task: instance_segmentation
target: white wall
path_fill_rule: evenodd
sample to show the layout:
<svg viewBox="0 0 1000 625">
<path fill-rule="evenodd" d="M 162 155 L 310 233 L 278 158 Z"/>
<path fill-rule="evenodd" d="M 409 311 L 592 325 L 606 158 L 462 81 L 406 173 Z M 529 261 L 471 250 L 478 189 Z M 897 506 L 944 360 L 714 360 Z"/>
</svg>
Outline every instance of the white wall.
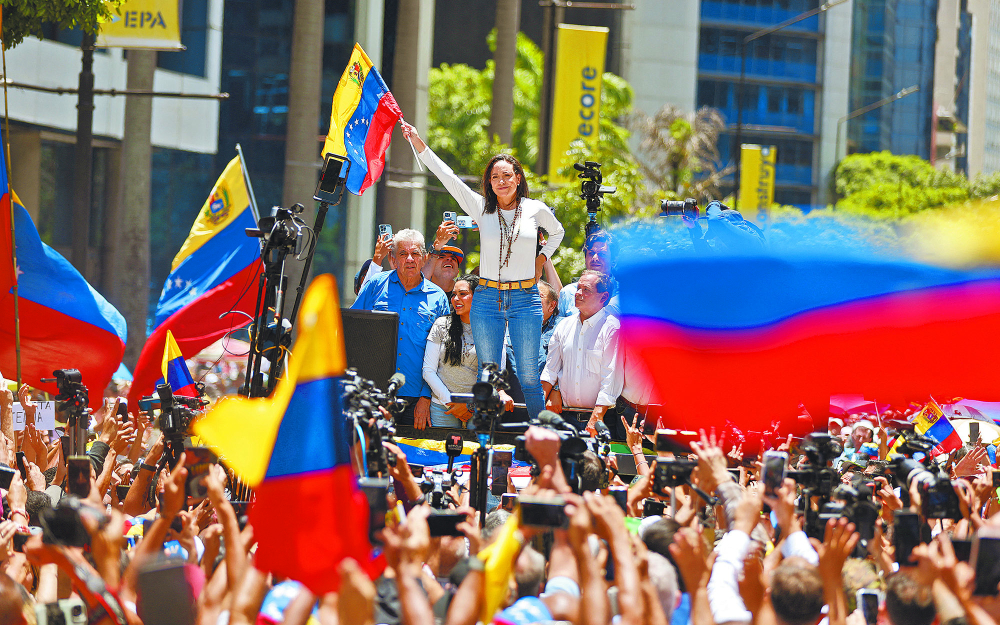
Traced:
<svg viewBox="0 0 1000 625">
<path fill-rule="evenodd" d="M 217 150 L 219 107 L 218 100 L 201 99 L 155 98 L 153 102 L 153 120 L 152 141 L 154 146 L 212 154 Z M 21 44 L 7 52 L 7 66 L 10 81 L 48 87 L 77 88 L 82 54 L 79 48 L 53 41 L 26 38 Z M 31 90 L 10 88 L 9 93 L 10 116 L 13 120 L 72 133 L 76 132 L 77 94 L 52 94 Z M 161 91 L 211 94 L 219 91 L 222 41 L 223 0 L 211 0 L 209 4 L 209 28 L 205 78 L 158 69 L 154 81 L 154 90 Z M 122 139 L 125 97 L 95 96 L 93 131 L 95 136 Z M 126 62 L 121 48 L 94 53 L 95 89 L 126 89 Z"/>
</svg>

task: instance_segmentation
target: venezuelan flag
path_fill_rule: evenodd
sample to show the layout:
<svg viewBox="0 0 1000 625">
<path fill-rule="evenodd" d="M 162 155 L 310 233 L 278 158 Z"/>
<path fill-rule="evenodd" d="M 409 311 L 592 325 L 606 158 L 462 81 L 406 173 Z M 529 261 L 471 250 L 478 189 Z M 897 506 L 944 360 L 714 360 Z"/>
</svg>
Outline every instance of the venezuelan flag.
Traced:
<svg viewBox="0 0 1000 625">
<path fill-rule="evenodd" d="M 345 187 L 353 194 L 360 195 L 381 176 L 385 163 L 385 153 L 389 146 L 393 128 L 402 115 L 398 105 L 379 73 L 360 45 L 356 43 L 348 65 L 341 78 L 333 98 L 330 127 L 322 152 L 323 156 L 330 153 L 348 157 L 352 161 Z"/>
<path fill-rule="evenodd" d="M 934 440 L 939 444 L 933 449 L 934 454 L 948 453 L 962 447 L 962 441 L 959 435 L 936 402 L 931 400 L 914 419 L 914 428 L 916 432 Z"/>
<path fill-rule="evenodd" d="M 240 311 L 253 316 L 256 304 L 256 289 L 252 288 L 261 270 L 259 240 L 245 235 L 245 229 L 257 227 L 238 156 L 227 165 L 201 210 L 186 240 L 174 259 L 171 272 L 167 277 L 157 305 L 153 331 L 144 346 L 133 373 L 134 379 L 130 392 L 130 400 L 135 403 L 144 394 L 148 395 L 161 374 L 161 359 L 166 349 L 166 334 L 171 331 L 180 357 L 191 357 L 223 336 L 243 321 L 225 313 L 232 311 Z"/>
<path fill-rule="evenodd" d="M 767 430 L 773 420 L 795 417 L 800 401 L 814 416 L 827 413 L 831 396 L 848 390 L 893 405 L 904 405 L 916 396 L 976 396 L 987 400 L 1000 399 L 1000 387 L 989 364 L 1000 349 L 1000 272 L 993 270 L 959 270 L 879 257 L 762 253 L 754 255 L 670 256 L 634 255 L 619 262 L 617 274 L 621 290 L 622 334 L 654 382 L 664 423 L 671 427 L 724 427 L 729 419 L 745 430 Z"/>
<path fill-rule="evenodd" d="M 37 388 L 56 394 L 55 384 L 43 384 L 40 379 L 51 377 L 54 369 L 73 368 L 80 370 L 83 382 L 91 389 L 90 397 L 97 404 L 101 402 L 102 392 L 121 363 L 127 337 L 126 322 L 122 316 L 63 256 L 42 242 L 27 210 L 9 187 L 3 147 L 0 141 L 0 367 L 7 378 L 12 378 L 16 370 L 14 302 L 13 286 L 18 285 L 22 375 L 23 381 Z M 17 265 L 12 263 L 12 253 L 16 241 Z M 15 237 L 11 238 L 12 222 Z"/>
<path fill-rule="evenodd" d="M 171 331 L 167 329 L 166 336 L 166 342 L 162 362 L 162 369 L 163 377 L 158 380 L 156 384 L 169 383 L 174 395 L 194 397 L 198 395 L 195 383 Z"/>
<path fill-rule="evenodd" d="M 193 426 L 196 433 L 224 457 L 228 465 L 255 489 L 256 499 L 248 514 L 259 543 L 255 564 L 260 568 L 302 582 L 318 595 L 339 588 L 338 563 L 345 557 L 353 558 L 374 577 L 378 574 L 368 539 L 368 503 L 358 486 L 349 458 L 350 435 L 342 411 L 339 379 L 346 366 L 338 299 L 334 279 L 328 275 L 317 276 L 303 297 L 298 323 L 299 333 L 287 379 L 280 380 L 271 398 L 251 399 L 232 397 L 224 400 Z"/>
</svg>

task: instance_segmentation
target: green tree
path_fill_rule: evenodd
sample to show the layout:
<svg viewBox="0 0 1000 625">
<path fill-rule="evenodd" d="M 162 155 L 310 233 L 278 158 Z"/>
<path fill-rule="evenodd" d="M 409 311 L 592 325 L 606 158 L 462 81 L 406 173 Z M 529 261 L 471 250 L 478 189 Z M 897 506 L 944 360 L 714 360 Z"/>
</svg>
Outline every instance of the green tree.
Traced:
<svg viewBox="0 0 1000 625">
<path fill-rule="evenodd" d="M 837 167 L 835 179 L 836 192 L 841 198 L 836 208 L 856 213 L 885 217 L 900 217 L 930 208 L 963 202 L 970 198 L 969 183 L 963 174 L 937 169 L 927 161 L 913 155 L 901 156 L 885 151 L 867 154 L 856 154 L 846 157 Z"/>
<path fill-rule="evenodd" d="M 99 22 L 110 19 L 122 0 L 0 0 L 2 7 L 2 36 L 5 49 L 10 49 L 21 43 L 26 36 L 42 37 L 42 25 L 53 23 L 64 29 L 81 28 L 89 33 L 96 33 L 99 28 Z"/>
<path fill-rule="evenodd" d="M 719 186 L 724 176 L 732 172 L 732 167 L 718 168 L 720 158 L 717 146 L 720 133 L 725 129 L 725 122 L 718 109 L 703 107 L 694 112 L 688 112 L 667 103 L 652 118 L 641 112 L 633 113 L 630 126 L 640 137 L 639 151 L 641 172 L 649 182 L 651 197 L 643 198 L 652 205 L 662 199 L 677 199 L 693 197 L 701 203 L 718 198 Z"/>
</svg>

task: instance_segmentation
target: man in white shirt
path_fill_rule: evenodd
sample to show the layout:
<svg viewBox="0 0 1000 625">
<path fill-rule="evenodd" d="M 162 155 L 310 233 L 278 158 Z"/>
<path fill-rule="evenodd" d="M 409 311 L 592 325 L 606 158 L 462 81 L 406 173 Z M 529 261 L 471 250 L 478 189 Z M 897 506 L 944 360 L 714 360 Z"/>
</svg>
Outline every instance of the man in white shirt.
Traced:
<svg viewBox="0 0 1000 625">
<path fill-rule="evenodd" d="M 575 298 L 576 312 L 558 322 L 550 341 L 547 360 L 541 378 L 543 390 L 548 400 L 548 408 L 559 413 L 563 406 L 589 409 L 593 411 L 587 423 L 587 432 L 594 433 L 596 424 L 615 403 L 622 390 L 623 376 L 618 351 L 619 320 L 607 313 L 606 305 L 611 297 L 609 276 L 587 269 L 578 280 Z M 558 384 L 559 390 L 552 390 Z"/>
</svg>

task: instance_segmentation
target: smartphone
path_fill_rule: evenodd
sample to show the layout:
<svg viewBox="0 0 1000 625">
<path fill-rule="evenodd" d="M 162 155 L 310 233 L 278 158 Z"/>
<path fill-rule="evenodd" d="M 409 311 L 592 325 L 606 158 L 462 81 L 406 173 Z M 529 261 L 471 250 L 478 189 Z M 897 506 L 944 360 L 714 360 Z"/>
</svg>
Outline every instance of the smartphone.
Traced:
<svg viewBox="0 0 1000 625">
<path fill-rule="evenodd" d="M 507 492 L 507 482 L 509 469 L 512 465 L 513 457 L 513 451 L 503 451 L 493 449 L 493 463 L 491 468 L 492 478 L 491 493 L 498 498 Z"/>
<path fill-rule="evenodd" d="M 856 591 L 857 606 L 862 612 L 867 625 L 876 625 L 878 618 L 879 607 L 881 602 L 881 594 L 878 590 L 863 588 Z"/>
<path fill-rule="evenodd" d="M 14 475 L 18 472 L 15 470 L 4 466 L 0 466 L 0 488 L 5 490 L 9 489 Z"/>
<path fill-rule="evenodd" d="M 656 444 L 656 452 L 672 452 L 675 448 L 667 430 L 661 429 L 657 429 L 655 434 Z"/>
<path fill-rule="evenodd" d="M 652 498 L 648 498 L 643 501 L 643 510 L 642 515 L 643 517 L 656 516 L 662 516 L 666 508 L 666 503 Z"/>
<path fill-rule="evenodd" d="M 768 497 L 777 497 L 776 489 L 781 486 L 785 478 L 785 472 L 787 467 L 788 455 L 786 452 L 769 451 L 764 454 L 763 458 L 761 480 L 764 485 L 764 495 Z"/>
<path fill-rule="evenodd" d="M 212 466 L 216 464 L 218 460 L 216 454 L 206 447 L 193 447 L 185 449 L 185 466 L 188 472 L 185 489 L 187 496 L 197 499 L 204 499 L 208 494 L 204 480 Z"/>
<path fill-rule="evenodd" d="M 969 436 L 968 440 L 970 444 L 974 444 L 980 437 L 980 425 L 978 421 L 973 421 L 969 423 Z"/>
<path fill-rule="evenodd" d="M 513 493 L 503 493 L 501 496 L 501 509 L 513 513 L 517 500 L 518 496 Z"/>
<path fill-rule="evenodd" d="M 390 238 L 393 236 L 391 224 L 379 224 L 379 238 Z"/>
<path fill-rule="evenodd" d="M 994 488 L 1000 488 L 1000 470 L 992 470 L 992 484 Z"/>
<path fill-rule="evenodd" d="M 608 490 L 609 495 L 613 497 L 620 508 L 627 514 L 628 502 L 627 504 L 628 494 L 628 487 L 610 487 Z"/>
<path fill-rule="evenodd" d="M 457 217 L 455 222 L 458 227 L 462 229 L 471 229 L 477 227 L 472 217 L 463 215 Z"/>
<path fill-rule="evenodd" d="M 445 221 L 449 221 L 456 222 L 456 212 L 449 211 L 445 211 L 443 215 L 443 220 Z"/>
<path fill-rule="evenodd" d="M 558 497 L 519 497 L 519 504 L 520 524 L 526 526 L 548 528 L 564 528 L 568 526 L 568 518 L 565 512 L 565 499 Z"/>
<path fill-rule="evenodd" d="M 896 561 L 900 567 L 910 567 L 917 565 L 909 560 L 913 548 L 921 543 L 921 521 L 916 512 L 908 511 L 900 511 L 895 513 L 894 528 L 894 544 Z"/>
<path fill-rule="evenodd" d="M 414 464 L 407 463 L 414 478 L 421 478 L 424 473 L 424 465 Z"/>
<path fill-rule="evenodd" d="M 78 497 L 83 498 L 87 497 L 90 493 L 91 481 L 91 463 L 89 457 L 85 456 L 72 456 L 68 458 L 68 487 L 69 493 Z"/>
<path fill-rule="evenodd" d="M 18 469 L 21 474 L 22 480 L 26 480 L 27 476 L 27 470 L 25 462 L 25 455 L 23 451 L 18 451 L 16 454 L 16 462 Z"/>
<path fill-rule="evenodd" d="M 971 555 L 972 539 L 951 539 L 951 543 L 957 559 L 959 561 L 969 563 Z"/>
<path fill-rule="evenodd" d="M 36 603 L 34 607 L 37 625 L 52 625 L 56 624 L 75 625 L 85 625 L 88 621 L 88 614 L 85 604 L 77 598 L 59 600 L 48 604 Z"/>
<path fill-rule="evenodd" d="M 138 595 L 136 603 L 138 613 L 144 625 L 196 625 L 196 612 L 195 597 L 190 579 L 191 570 L 186 564 L 174 562 L 160 563 L 146 567 L 139 572 L 137 586 Z"/>
<path fill-rule="evenodd" d="M 117 494 L 119 502 L 124 502 L 130 489 L 131 485 L 120 484 L 115 487 Z"/>
<path fill-rule="evenodd" d="M 727 470 L 730 474 L 735 482 L 739 483 L 740 477 L 740 468 L 728 468 Z"/>
<path fill-rule="evenodd" d="M 446 536 L 463 536 L 462 532 L 457 529 L 457 525 L 467 520 L 467 516 L 463 513 L 448 511 L 443 511 L 433 510 L 427 519 L 429 531 L 431 537 Z"/>
<path fill-rule="evenodd" d="M 120 398 L 118 406 L 117 415 L 122 419 L 123 423 L 128 423 L 129 418 L 127 398 Z"/>
<path fill-rule="evenodd" d="M 970 565 L 975 571 L 975 588 L 973 594 L 977 596 L 998 596 L 998 584 L 1000 584 L 1000 528 L 990 527 L 983 527 L 973 536 L 970 560 Z"/>
</svg>

